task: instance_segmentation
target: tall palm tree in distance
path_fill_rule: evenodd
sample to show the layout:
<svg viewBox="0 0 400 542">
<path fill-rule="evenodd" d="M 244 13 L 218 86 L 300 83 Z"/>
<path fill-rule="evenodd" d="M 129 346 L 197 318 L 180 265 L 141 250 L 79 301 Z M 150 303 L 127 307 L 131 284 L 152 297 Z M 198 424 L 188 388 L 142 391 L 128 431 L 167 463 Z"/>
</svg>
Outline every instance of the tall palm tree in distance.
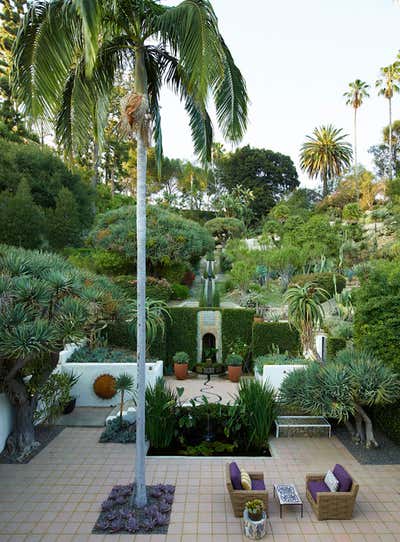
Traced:
<svg viewBox="0 0 400 542">
<path fill-rule="evenodd" d="M 394 94 L 399 93 L 400 91 L 400 87 L 397 82 L 400 78 L 399 67 L 399 61 L 394 63 L 380 69 L 381 78 L 376 81 L 376 86 L 378 89 L 378 95 L 384 96 L 388 100 L 389 118 L 389 137 L 388 141 L 389 149 L 389 167 L 388 176 L 391 181 L 393 173 L 392 139 L 392 101 Z"/>
<path fill-rule="evenodd" d="M 84 139 L 93 125 L 93 110 L 97 125 L 103 126 L 108 112 L 108 100 L 117 76 L 123 71 L 133 71 L 133 89 L 123 102 L 121 124 L 137 141 L 137 345 L 138 368 L 137 389 L 136 492 L 136 506 L 143 507 L 146 503 L 145 462 L 145 378 L 146 344 L 146 184 L 147 148 L 153 136 L 159 164 L 162 154 L 160 103 L 160 89 L 164 83 L 179 95 L 187 111 L 196 153 L 202 162 L 210 162 L 213 131 L 207 108 L 208 99 L 212 98 L 215 105 L 217 122 L 227 140 L 238 143 L 246 128 L 248 99 L 244 80 L 219 30 L 217 18 L 209 0 L 184 0 L 176 6 L 165 6 L 154 0 L 43 0 L 30 4 L 16 43 L 13 81 L 16 97 L 32 117 L 55 121 L 58 139 L 68 147 L 74 145 L 73 133 Z"/>
<path fill-rule="evenodd" d="M 369 86 L 366 82 L 357 79 L 349 84 L 349 90 L 344 93 L 344 97 L 346 98 L 346 104 L 352 107 L 354 111 L 354 167 L 356 180 L 358 176 L 357 132 L 357 112 L 362 104 L 364 99 L 370 97 L 368 92 Z M 357 184 L 357 196 L 359 192 L 358 183 Z"/>
<path fill-rule="evenodd" d="M 323 197 L 328 196 L 328 183 L 341 174 L 350 166 L 352 157 L 352 151 L 350 143 L 345 140 L 348 134 L 343 134 L 341 129 L 337 129 L 332 124 L 315 128 L 312 135 L 306 136 L 306 142 L 302 145 L 300 155 L 300 167 L 304 171 L 312 178 L 320 177 L 323 185 Z"/>
</svg>

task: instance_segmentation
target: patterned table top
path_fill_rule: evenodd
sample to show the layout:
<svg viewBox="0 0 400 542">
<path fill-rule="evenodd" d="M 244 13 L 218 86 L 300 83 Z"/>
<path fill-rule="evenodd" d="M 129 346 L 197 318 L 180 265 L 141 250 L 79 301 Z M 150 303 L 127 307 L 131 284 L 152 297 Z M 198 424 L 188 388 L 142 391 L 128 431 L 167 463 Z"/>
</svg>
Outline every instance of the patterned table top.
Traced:
<svg viewBox="0 0 400 542">
<path fill-rule="evenodd" d="M 276 495 L 277 495 L 280 504 L 302 504 L 302 501 L 297 491 L 296 487 L 292 484 L 278 484 L 274 486 Z"/>
</svg>

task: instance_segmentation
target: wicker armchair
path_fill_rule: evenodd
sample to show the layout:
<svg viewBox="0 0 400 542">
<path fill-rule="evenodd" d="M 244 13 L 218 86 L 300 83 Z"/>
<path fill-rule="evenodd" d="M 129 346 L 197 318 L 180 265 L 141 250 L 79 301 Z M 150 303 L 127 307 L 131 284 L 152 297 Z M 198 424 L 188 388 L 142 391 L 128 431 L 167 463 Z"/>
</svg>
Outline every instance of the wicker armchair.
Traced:
<svg viewBox="0 0 400 542">
<path fill-rule="evenodd" d="M 346 492 L 318 492 L 316 501 L 315 502 L 308 488 L 308 481 L 323 481 L 326 474 L 308 474 L 306 477 L 306 495 L 316 515 L 318 520 L 325 520 L 332 519 L 343 520 L 352 518 L 356 497 L 360 486 L 353 480 L 350 491 Z"/>
<path fill-rule="evenodd" d="M 267 490 L 235 490 L 232 485 L 229 468 L 229 464 L 226 464 L 226 484 L 231 501 L 235 517 L 242 517 L 246 502 L 255 499 L 260 499 L 264 504 L 266 514 L 268 517 L 268 494 Z M 248 472 L 251 479 L 264 480 L 264 476 L 262 472 Z"/>
</svg>

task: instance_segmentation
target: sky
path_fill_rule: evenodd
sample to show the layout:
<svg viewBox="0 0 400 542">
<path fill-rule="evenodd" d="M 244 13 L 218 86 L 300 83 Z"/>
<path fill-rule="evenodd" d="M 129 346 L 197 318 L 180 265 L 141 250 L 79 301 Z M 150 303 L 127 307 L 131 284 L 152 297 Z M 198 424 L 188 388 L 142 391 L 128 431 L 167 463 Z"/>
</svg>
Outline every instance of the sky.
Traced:
<svg viewBox="0 0 400 542">
<path fill-rule="evenodd" d="M 240 145 L 266 148 L 289 155 L 296 164 L 302 186 L 317 187 L 319 182 L 310 179 L 300 171 L 298 157 L 301 145 L 316 126 L 331 123 L 349 135 L 349 142 L 353 141 L 353 109 L 345 104 L 343 94 L 347 89 L 348 83 L 358 78 L 371 84 L 370 97 L 358 111 L 358 148 L 359 162 L 369 169 L 373 167 L 368 148 L 382 140 L 382 127 L 388 123 L 388 104 L 385 98 L 377 96 L 375 84 L 380 68 L 393 62 L 400 48 L 400 4 L 392 0 L 246 0 L 211 0 L 219 21 L 220 30 L 246 80 L 250 101 L 248 129 Z M 166 156 L 194 160 L 193 149 L 186 114 L 178 98 L 165 89 L 161 97 L 164 151 Z M 400 119 L 400 94 L 393 101 L 393 119 Z M 177 1 L 163 0 L 164 5 L 174 5 Z M 222 141 L 220 134 L 216 131 L 215 140 Z M 227 150 L 233 150 L 230 144 L 225 144 Z"/>
</svg>

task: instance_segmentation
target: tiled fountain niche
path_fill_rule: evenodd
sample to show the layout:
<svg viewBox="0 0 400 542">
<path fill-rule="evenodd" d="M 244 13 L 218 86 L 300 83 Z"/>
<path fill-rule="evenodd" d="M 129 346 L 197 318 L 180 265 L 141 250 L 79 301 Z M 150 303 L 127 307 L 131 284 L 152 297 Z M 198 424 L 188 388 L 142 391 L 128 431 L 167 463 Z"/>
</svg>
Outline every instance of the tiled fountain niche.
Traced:
<svg viewBox="0 0 400 542">
<path fill-rule="evenodd" d="M 215 347 L 217 349 L 216 356 L 216 360 L 222 363 L 222 316 L 220 311 L 214 311 L 204 310 L 197 313 L 197 361 L 200 362 L 204 361 L 203 351 L 210 339 L 214 341 Z"/>
</svg>

